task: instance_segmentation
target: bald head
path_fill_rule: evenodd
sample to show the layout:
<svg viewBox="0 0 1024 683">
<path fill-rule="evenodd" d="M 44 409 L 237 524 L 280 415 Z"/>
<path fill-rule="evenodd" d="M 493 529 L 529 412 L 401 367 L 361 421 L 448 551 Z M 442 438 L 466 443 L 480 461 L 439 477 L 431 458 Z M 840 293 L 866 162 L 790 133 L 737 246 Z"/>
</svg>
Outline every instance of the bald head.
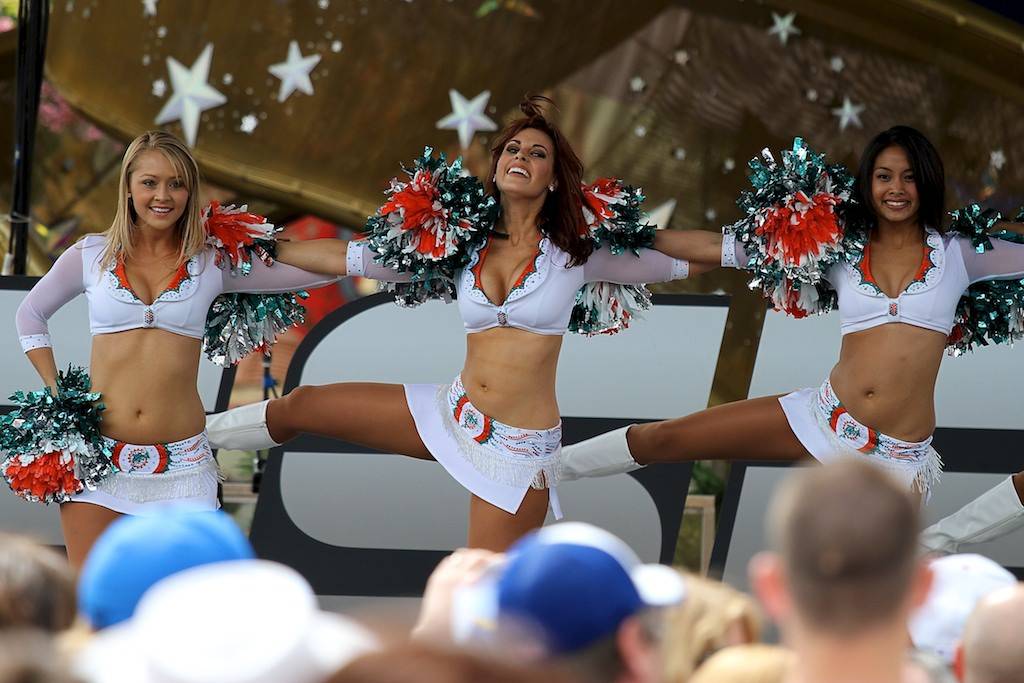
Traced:
<svg viewBox="0 0 1024 683">
<path fill-rule="evenodd" d="M 1014 683 L 1020 681 L 1024 667 L 1024 585 L 1019 584 L 995 591 L 982 600 L 968 619 L 963 638 L 962 653 L 964 672 L 964 683 Z"/>
</svg>

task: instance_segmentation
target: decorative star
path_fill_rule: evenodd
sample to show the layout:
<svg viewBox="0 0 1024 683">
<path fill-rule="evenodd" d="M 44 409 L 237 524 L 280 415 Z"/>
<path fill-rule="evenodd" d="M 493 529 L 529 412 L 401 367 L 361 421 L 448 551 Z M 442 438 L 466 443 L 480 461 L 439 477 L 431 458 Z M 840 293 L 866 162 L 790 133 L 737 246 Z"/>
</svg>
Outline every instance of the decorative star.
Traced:
<svg viewBox="0 0 1024 683">
<path fill-rule="evenodd" d="M 838 73 L 842 72 L 845 67 L 845 63 L 842 57 L 837 55 L 832 57 L 829 62 L 830 66 L 830 69 L 834 72 Z"/>
<path fill-rule="evenodd" d="M 153 95 L 159 98 L 165 97 L 166 89 L 166 82 L 162 79 L 157 79 L 153 81 L 151 91 Z"/>
<path fill-rule="evenodd" d="M 188 144 L 194 147 L 198 128 L 199 119 L 203 111 L 222 105 L 227 101 L 226 97 L 207 83 L 213 52 L 213 43 L 208 43 L 193 65 L 187 69 L 174 58 L 167 57 L 167 67 L 174 92 L 155 119 L 155 123 L 160 125 L 176 120 L 180 121 Z"/>
<path fill-rule="evenodd" d="M 157 16 L 157 4 L 158 0 L 141 0 L 144 7 L 144 16 Z"/>
<path fill-rule="evenodd" d="M 793 24 L 796 17 L 796 12 L 791 12 L 782 16 L 772 11 L 772 17 L 773 25 L 768 31 L 768 35 L 777 35 L 780 41 L 783 46 L 787 45 L 790 35 L 797 35 L 801 34 L 800 29 Z"/>
<path fill-rule="evenodd" d="M 454 89 L 449 89 L 449 95 L 452 112 L 437 122 L 436 127 L 442 130 L 457 130 L 461 148 L 467 149 L 477 131 L 493 131 L 497 129 L 497 124 L 484 113 L 491 93 L 485 90 L 471 100 L 467 100 L 461 93 Z"/>
<path fill-rule="evenodd" d="M 641 76 L 635 76 L 629 80 L 629 85 L 630 89 L 635 93 L 642 92 L 646 87 L 646 82 Z"/>
<path fill-rule="evenodd" d="M 811 102 L 814 102 L 818 100 L 819 94 L 817 90 L 813 88 L 811 88 L 806 91 L 805 95 L 807 100 Z"/>
<path fill-rule="evenodd" d="M 723 173 L 728 173 L 734 170 L 736 166 L 735 159 L 731 158 L 726 158 L 723 162 Z"/>
<path fill-rule="evenodd" d="M 312 95 L 314 91 L 309 75 L 321 58 L 320 54 L 313 54 L 303 57 L 300 51 L 298 42 L 293 40 L 289 44 L 287 61 L 271 65 L 267 70 L 281 81 L 278 97 L 278 102 L 284 102 L 295 90 L 299 90 L 308 95 Z"/>
<path fill-rule="evenodd" d="M 1002 169 L 1006 162 L 1006 156 L 1003 149 L 997 149 L 990 152 L 990 166 L 998 171 Z"/>
<path fill-rule="evenodd" d="M 687 153 L 686 149 L 682 147 L 676 147 L 672 153 L 674 158 L 679 161 L 682 161 L 686 159 Z"/>
<path fill-rule="evenodd" d="M 705 219 L 709 222 L 714 222 L 717 217 L 717 212 L 714 208 L 710 208 L 705 211 Z"/>
<path fill-rule="evenodd" d="M 864 111 L 865 105 L 853 104 L 849 98 L 844 96 L 842 106 L 831 109 L 833 116 L 839 117 L 839 127 L 840 131 L 845 130 L 851 124 L 859 128 L 863 127 L 859 117 L 860 113 Z"/>
<path fill-rule="evenodd" d="M 678 65 L 683 66 L 687 66 L 690 60 L 690 56 L 687 50 L 683 49 L 675 50 L 674 56 L 674 60 Z"/>
<path fill-rule="evenodd" d="M 331 44 L 331 50 L 336 53 L 340 52 L 343 48 L 343 44 L 341 40 L 334 40 Z"/>
<path fill-rule="evenodd" d="M 676 199 L 670 199 L 653 209 L 647 216 L 647 221 L 660 229 L 668 228 L 677 204 Z"/>
<path fill-rule="evenodd" d="M 247 114 L 246 116 L 242 117 L 239 129 L 242 133 L 251 134 L 259 124 L 258 117 L 253 114 Z"/>
<path fill-rule="evenodd" d="M 642 138 L 646 136 L 648 131 L 648 127 L 642 124 L 638 124 L 634 129 L 634 134 L 638 137 Z"/>
</svg>

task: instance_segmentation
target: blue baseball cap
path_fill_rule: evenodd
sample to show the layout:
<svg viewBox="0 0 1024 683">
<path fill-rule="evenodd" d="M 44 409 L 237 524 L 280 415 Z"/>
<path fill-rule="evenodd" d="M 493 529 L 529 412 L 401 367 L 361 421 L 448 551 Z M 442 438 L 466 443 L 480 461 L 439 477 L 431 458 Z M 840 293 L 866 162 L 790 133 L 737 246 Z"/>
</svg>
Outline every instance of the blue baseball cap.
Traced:
<svg viewBox="0 0 1024 683">
<path fill-rule="evenodd" d="M 525 628 L 541 638 L 549 655 L 572 653 L 614 634 L 625 620 L 648 607 L 663 607 L 681 603 L 685 595 L 685 586 L 682 576 L 670 567 L 658 564 L 644 564 L 627 544 L 612 534 L 592 525 L 579 522 L 565 522 L 542 528 L 523 538 L 510 549 L 507 560 L 477 583 L 458 592 L 453 599 L 453 634 L 457 642 L 486 640 L 500 633 L 506 623 Z"/>
<path fill-rule="evenodd" d="M 160 580 L 189 568 L 212 563 L 253 558 L 254 554 L 251 546 L 235 522 L 221 511 L 202 512 L 170 509 L 157 516 L 130 516 L 117 520 L 102 534 L 87 556 L 78 584 L 79 611 L 95 629 L 104 629 L 130 618 L 144 593 Z"/>
</svg>

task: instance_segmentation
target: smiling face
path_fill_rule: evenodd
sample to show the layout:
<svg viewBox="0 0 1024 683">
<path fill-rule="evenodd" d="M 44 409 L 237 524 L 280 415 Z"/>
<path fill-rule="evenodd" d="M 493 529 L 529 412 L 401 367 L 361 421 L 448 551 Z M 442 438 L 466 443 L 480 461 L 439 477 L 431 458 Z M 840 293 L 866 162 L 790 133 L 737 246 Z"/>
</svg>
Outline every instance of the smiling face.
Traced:
<svg viewBox="0 0 1024 683">
<path fill-rule="evenodd" d="M 871 196 L 872 206 L 880 222 L 895 223 L 917 222 L 920 203 L 914 173 L 905 150 L 896 144 L 882 150 L 876 158 L 872 174 L 871 187 Z"/>
<path fill-rule="evenodd" d="M 168 158 L 161 152 L 154 150 L 147 150 L 139 155 L 132 166 L 129 179 L 129 200 L 134 210 L 137 227 L 161 231 L 172 229 L 177 225 L 188 204 L 189 192 L 185 182 Z"/>
<path fill-rule="evenodd" d="M 532 128 L 524 128 L 513 135 L 505 145 L 497 160 L 495 171 L 495 183 L 502 195 L 511 198 L 536 198 L 546 193 L 554 178 L 554 144 L 550 136 L 540 130 Z"/>
</svg>

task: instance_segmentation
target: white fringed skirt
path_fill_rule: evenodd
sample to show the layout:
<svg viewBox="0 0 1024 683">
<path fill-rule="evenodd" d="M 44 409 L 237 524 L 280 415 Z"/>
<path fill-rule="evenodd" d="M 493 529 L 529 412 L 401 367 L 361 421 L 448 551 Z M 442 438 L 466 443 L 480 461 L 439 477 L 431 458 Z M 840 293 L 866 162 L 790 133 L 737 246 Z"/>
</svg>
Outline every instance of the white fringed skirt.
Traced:
<svg viewBox="0 0 1024 683">
<path fill-rule="evenodd" d="M 512 514 L 517 512 L 528 489 L 549 489 L 549 504 L 556 518 L 562 516 L 556 489 L 561 449 L 561 425 L 541 430 L 521 428 L 503 423 L 484 414 L 469 401 L 459 376 L 449 385 L 421 384 L 404 384 L 408 406 L 421 439 L 434 458 L 465 488 L 478 497 Z"/>
</svg>

